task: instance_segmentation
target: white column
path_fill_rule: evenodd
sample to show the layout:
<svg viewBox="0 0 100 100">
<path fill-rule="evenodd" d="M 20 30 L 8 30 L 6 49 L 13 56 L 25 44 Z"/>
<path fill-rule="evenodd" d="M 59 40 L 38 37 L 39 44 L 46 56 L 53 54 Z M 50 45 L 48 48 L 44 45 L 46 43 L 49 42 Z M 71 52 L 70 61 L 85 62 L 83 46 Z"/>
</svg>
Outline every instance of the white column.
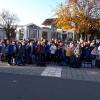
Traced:
<svg viewBox="0 0 100 100">
<path fill-rule="evenodd" d="M 39 29 L 39 41 L 42 37 L 42 29 Z"/>
<path fill-rule="evenodd" d="M 36 29 L 37 33 L 36 32 L 37 36 L 37 41 L 39 38 L 39 34 L 38 29 Z"/>
<path fill-rule="evenodd" d="M 28 27 L 27 30 L 27 38 L 30 38 L 30 32 Z"/>
</svg>

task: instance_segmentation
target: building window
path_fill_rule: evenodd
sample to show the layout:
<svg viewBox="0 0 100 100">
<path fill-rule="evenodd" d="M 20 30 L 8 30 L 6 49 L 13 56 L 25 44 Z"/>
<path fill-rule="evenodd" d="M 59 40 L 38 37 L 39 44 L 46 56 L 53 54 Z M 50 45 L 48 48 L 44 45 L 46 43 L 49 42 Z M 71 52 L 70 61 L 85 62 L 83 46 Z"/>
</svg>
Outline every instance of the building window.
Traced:
<svg viewBox="0 0 100 100">
<path fill-rule="evenodd" d="M 61 39 L 61 34 L 62 36 L 61 32 L 57 32 L 57 39 Z"/>
<path fill-rule="evenodd" d="M 24 35 L 24 31 L 25 30 L 21 29 L 19 31 L 19 39 L 23 39 Z"/>
<path fill-rule="evenodd" d="M 31 30 L 30 33 L 30 39 L 37 39 L 37 31 L 39 30 L 33 29 L 35 30 Z"/>
</svg>

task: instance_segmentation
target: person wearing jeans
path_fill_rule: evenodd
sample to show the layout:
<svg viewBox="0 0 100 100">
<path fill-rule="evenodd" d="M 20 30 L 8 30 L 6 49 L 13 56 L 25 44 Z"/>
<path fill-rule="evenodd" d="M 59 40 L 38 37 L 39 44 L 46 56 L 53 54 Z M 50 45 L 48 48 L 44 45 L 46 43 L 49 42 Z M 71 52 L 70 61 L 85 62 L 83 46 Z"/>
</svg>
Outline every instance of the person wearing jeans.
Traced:
<svg viewBox="0 0 100 100">
<path fill-rule="evenodd" d="M 7 46 L 6 48 L 7 50 L 7 54 L 8 64 L 12 65 L 13 63 L 13 58 L 14 50 L 14 46 L 11 41 Z"/>
</svg>

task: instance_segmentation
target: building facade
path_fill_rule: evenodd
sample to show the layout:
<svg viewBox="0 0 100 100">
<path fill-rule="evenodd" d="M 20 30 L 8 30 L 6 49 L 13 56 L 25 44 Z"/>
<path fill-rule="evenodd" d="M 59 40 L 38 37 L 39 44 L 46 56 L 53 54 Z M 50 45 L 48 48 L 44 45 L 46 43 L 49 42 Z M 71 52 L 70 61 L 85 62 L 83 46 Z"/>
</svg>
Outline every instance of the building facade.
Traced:
<svg viewBox="0 0 100 100">
<path fill-rule="evenodd" d="M 56 32 L 55 31 L 48 27 L 40 27 L 34 24 L 31 24 L 27 26 L 27 31 L 25 40 L 26 39 L 34 39 L 39 40 L 43 39 L 50 40 L 53 38 L 52 35 L 52 33 Z"/>
<path fill-rule="evenodd" d="M 45 27 L 40 27 L 35 24 L 30 24 L 26 25 L 18 25 L 16 31 L 16 40 L 31 39 L 39 40 L 43 39 L 50 40 L 55 39 L 64 40 L 69 39 L 73 39 L 73 32 L 74 31 L 70 30 L 65 31 L 67 30 L 56 29 L 53 25 L 49 27 L 48 25 L 48 27 L 44 26 Z M 0 29 L 0 39 L 6 39 L 6 35 L 5 31 L 1 28 Z"/>
</svg>

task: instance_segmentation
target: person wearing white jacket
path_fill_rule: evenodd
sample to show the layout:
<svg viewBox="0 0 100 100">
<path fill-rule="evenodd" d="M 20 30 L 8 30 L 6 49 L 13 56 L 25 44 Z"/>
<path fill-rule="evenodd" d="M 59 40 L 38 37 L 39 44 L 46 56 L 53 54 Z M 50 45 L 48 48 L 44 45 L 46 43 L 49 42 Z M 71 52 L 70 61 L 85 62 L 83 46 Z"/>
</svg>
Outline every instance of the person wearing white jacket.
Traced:
<svg viewBox="0 0 100 100">
<path fill-rule="evenodd" d="M 54 43 L 53 43 L 50 48 L 51 54 L 55 54 L 57 49 L 57 48 Z"/>
<path fill-rule="evenodd" d="M 57 48 L 55 44 L 53 42 L 50 48 L 51 57 L 51 61 L 55 61 L 55 55 Z"/>
<path fill-rule="evenodd" d="M 98 53 L 96 58 L 97 66 L 98 67 L 100 68 L 100 45 L 98 48 Z"/>
</svg>

